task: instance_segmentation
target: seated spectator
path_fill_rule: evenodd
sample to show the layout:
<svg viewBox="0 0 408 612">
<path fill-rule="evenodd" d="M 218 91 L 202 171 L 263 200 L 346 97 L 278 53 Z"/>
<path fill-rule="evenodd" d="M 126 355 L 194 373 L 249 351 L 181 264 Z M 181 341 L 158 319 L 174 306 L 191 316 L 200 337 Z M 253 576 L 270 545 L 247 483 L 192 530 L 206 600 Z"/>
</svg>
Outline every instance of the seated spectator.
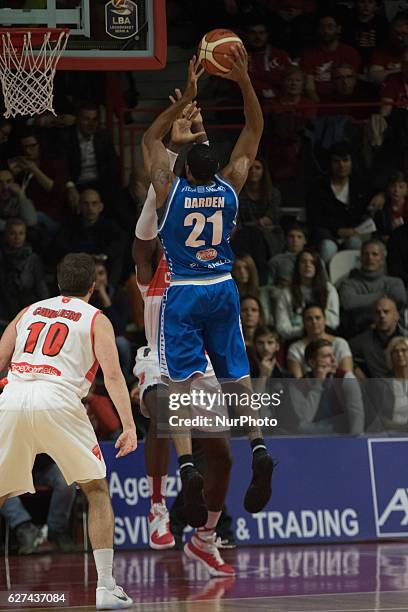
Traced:
<svg viewBox="0 0 408 612">
<path fill-rule="evenodd" d="M 261 303 L 260 303 L 259 299 L 254 296 L 248 295 L 240 299 L 241 317 L 242 329 L 246 347 L 252 347 L 254 334 L 258 325 L 264 325 L 264 317 Z"/>
<path fill-rule="evenodd" d="M 34 227 L 37 223 L 37 214 L 32 202 L 28 199 L 20 186 L 16 183 L 12 174 L 8 168 L 0 168 L 0 233 L 4 231 L 8 219 L 13 218 L 19 218 L 30 228 Z"/>
<path fill-rule="evenodd" d="M 68 485 L 58 467 L 51 458 L 44 454 L 39 454 L 36 458 L 33 469 L 33 476 L 34 484 L 50 486 L 52 490 L 49 508 L 47 516 L 48 540 L 60 552 L 73 552 L 77 549 L 70 535 L 70 522 L 71 514 L 76 495 L 76 489 L 75 484 Z M 0 511 L 2 515 L 9 524 L 11 529 L 15 531 L 18 544 L 18 554 L 25 555 L 41 551 L 41 545 L 44 540 L 40 529 L 34 525 L 32 518 L 19 497 L 11 497 L 4 504 Z"/>
<path fill-rule="evenodd" d="M 239 206 L 238 221 L 241 226 L 257 227 L 262 233 L 269 249 L 270 256 L 280 251 L 282 247 L 282 234 L 279 224 L 279 209 L 281 202 L 280 192 L 272 184 L 271 178 L 264 161 L 257 157 L 250 168 L 247 180 L 239 196 Z"/>
<path fill-rule="evenodd" d="M 10 119 L 6 119 L 2 116 L 0 119 L 0 167 L 4 165 L 5 166 L 7 165 L 7 161 L 9 149 L 9 143 L 10 139 L 13 129 L 14 124 Z"/>
<path fill-rule="evenodd" d="M 387 244 L 387 252 L 388 250 L 387 261 L 388 271 L 391 276 L 400 278 L 406 287 L 408 287 L 408 224 L 406 223 L 396 229 L 392 232 Z"/>
<path fill-rule="evenodd" d="M 401 58 L 401 70 L 391 74 L 384 79 L 381 89 L 381 114 L 385 117 L 389 117 L 392 113 L 394 109 L 399 109 L 404 111 L 408 110 L 408 49 L 403 51 Z"/>
<path fill-rule="evenodd" d="M 263 149 L 274 184 L 279 187 L 284 204 L 288 206 L 294 205 L 303 206 L 305 186 L 309 181 L 309 175 L 314 165 L 311 136 L 314 127 L 311 121 L 316 115 L 316 103 L 303 95 L 304 83 L 304 74 L 299 68 L 291 67 L 285 72 L 281 95 L 268 101 L 264 104 L 265 124 L 263 139 Z"/>
<path fill-rule="evenodd" d="M 345 27 L 344 38 L 346 42 L 356 49 L 359 53 L 364 67 L 370 66 L 371 61 L 371 57 L 374 50 L 385 43 L 388 32 L 388 22 L 386 18 L 378 13 L 380 1 L 376 0 L 356 0 L 354 3 L 354 9 Z"/>
<path fill-rule="evenodd" d="M 334 286 L 328 282 L 320 259 L 316 253 L 309 249 L 305 249 L 297 256 L 293 278 L 290 287 L 284 288 L 277 300 L 275 318 L 277 331 L 283 340 L 291 340 L 301 337 L 303 333 L 302 311 L 305 306 L 311 303 L 319 305 L 325 313 L 327 325 L 331 329 L 336 329 L 339 325 L 339 300 L 337 292 Z"/>
<path fill-rule="evenodd" d="M 378 110 L 379 97 L 375 86 L 363 80 L 359 80 L 356 70 L 351 64 L 342 63 L 337 65 L 333 69 L 333 90 L 330 99 L 330 104 L 338 103 L 338 107 L 323 108 L 321 113 L 325 115 L 346 115 L 358 121 L 369 119 L 373 112 Z M 368 105 L 363 106 L 364 102 Z M 355 106 L 350 105 L 355 104 Z"/>
<path fill-rule="evenodd" d="M 384 207 L 376 213 L 374 218 L 378 234 L 382 241 L 388 241 L 393 231 L 397 228 L 404 224 L 406 218 L 408 213 L 407 203 L 408 191 L 408 184 L 404 173 L 400 172 L 396 172 L 390 177 L 386 192 L 386 199 Z"/>
<path fill-rule="evenodd" d="M 357 51 L 350 46 L 340 41 L 341 31 L 341 26 L 337 18 L 333 15 L 322 15 L 318 22 L 318 43 L 302 52 L 300 59 L 300 66 L 306 75 L 306 91 L 311 98 L 317 101 L 323 101 L 329 99 L 333 90 L 333 77 L 332 70 L 334 65 L 345 63 L 352 65 L 358 74 L 361 62 Z"/>
<path fill-rule="evenodd" d="M 114 330 L 116 343 L 122 370 L 126 379 L 130 376 L 132 365 L 132 358 L 130 342 L 125 336 L 126 328 L 129 318 L 129 303 L 126 295 L 122 289 L 115 290 L 109 283 L 107 271 L 105 266 L 101 261 L 97 261 L 96 266 L 96 278 L 94 291 L 90 300 L 90 304 L 103 312 L 111 322 Z"/>
<path fill-rule="evenodd" d="M 285 252 L 278 254 L 271 258 L 268 264 L 269 272 L 269 283 L 273 285 L 276 290 L 283 287 L 288 287 L 292 281 L 297 255 L 302 252 L 306 245 L 308 236 L 306 226 L 302 222 L 294 221 L 290 223 L 286 232 L 286 248 Z"/>
<path fill-rule="evenodd" d="M 281 86 L 285 70 L 291 65 L 291 61 L 288 55 L 285 51 L 274 48 L 269 42 L 269 33 L 267 27 L 264 23 L 254 23 L 248 26 L 246 33 L 246 46 L 248 51 L 249 61 L 249 72 L 255 91 L 259 98 L 274 98 L 278 93 Z"/>
<path fill-rule="evenodd" d="M 332 344 L 328 340 L 319 339 L 308 344 L 305 353 L 306 363 L 310 369 L 310 374 L 295 385 L 290 386 L 291 403 L 297 423 L 298 433 L 317 434 L 340 433 L 349 433 L 355 435 L 363 434 L 365 417 L 361 392 L 358 382 L 351 372 L 346 372 L 338 368 Z"/>
<path fill-rule="evenodd" d="M 371 64 L 369 68 L 369 77 L 374 82 L 381 82 L 389 75 L 401 70 L 401 61 L 403 53 L 408 45 L 408 14 L 403 12 L 397 14 L 393 19 L 389 27 L 388 40 L 384 46 L 374 49 L 371 58 Z"/>
<path fill-rule="evenodd" d="M 317 4 L 316 0 L 261 0 L 261 2 L 274 12 L 270 20 L 271 32 L 271 36 L 276 45 L 287 50 L 290 56 L 295 58 L 299 57 L 300 51 L 313 39 L 314 31 L 314 14 Z"/>
<path fill-rule="evenodd" d="M 259 284 L 263 286 L 267 283 L 267 263 L 270 257 L 268 245 L 263 235 L 262 230 L 255 226 L 239 226 L 233 234 L 231 240 L 231 245 L 235 256 L 240 257 L 249 254 L 255 262 L 259 278 Z"/>
<path fill-rule="evenodd" d="M 362 331 L 373 322 L 373 307 L 377 300 L 384 296 L 389 297 L 394 300 L 400 312 L 406 305 L 407 298 L 405 288 L 401 279 L 385 275 L 385 266 L 386 250 L 385 245 L 379 240 L 373 239 L 364 243 L 361 249 L 361 268 L 352 270 L 347 278 L 341 282 L 339 289 L 340 303 L 344 316 L 342 316 L 342 324 L 347 337 Z"/>
<path fill-rule="evenodd" d="M 265 322 L 269 322 L 273 319 L 272 314 L 270 300 L 270 288 L 266 286 L 259 287 L 259 277 L 255 263 L 250 255 L 244 255 L 235 259 L 232 271 L 232 275 L 237 285 L 240 298 L 250 295 L 259 299 L 261 303 Z"/>
<path fill-rule="evenodd" d="M 119 183 L 118 166 L 118 161 L 115 149 L 110 136 L 107 132 L 99 127 L 99 114 L 98 107 L 89 103 L 84 105 L 79 109 L 77 117 L 77 124 L 66 131 L 66 140 L 65 147 L 69 168 L 69 180 L 67 185 L 71 190 L 69 195 L 71 205 L 78 205 L 78 192 L 90 188 L 98 191 L 109 207 L 113 196 L 112 205 L 115 200 L 116 189 Z"/>
<path fill-rule="evenodd" d="M 346 142 L 341 142 L 333 146 L 330 152 L 330 165 L 329 176 L 324 176 L 316 180 L 307 194 L 307 221 L 312 230 L 312 242 L 319 246 L 321 256 L 325 263 L 329 262 L 340 246 L 347 249 L 361 248 L 361 239 L 356 228 L 363 219 L 369 202 L 366 184 L 353 173 L 352 151 L 350 145 Z"/>
<path fill-rule="evenodd" d="M 312 342 L 319 339 L 325 339 L 332 343 L 335 358 L 339 368 L 345 371 L 353 371 L 353 366 L 352 353 L 346 340 L 340 337 L 329 334 L 325 331 L 326 322 L 324 313 L 320 306 L 310 304 L 304 308 L 302 315 L 304 331 L 304 337 L 290 345 L 287 355 L 287 362 L 288 368 L 292 375 L 297 378 L 302 378 L 308 371 L 305 359 L 305 351 L 307 346 Z"/>
<path fill-rule="evenodd" d="M 13 174 L 17 178 L 28 198 L 33 201 L 38 215 L 38 221 L 46 227 L 50 233 L 55 233 L 68 211 L 66 204 L 66 195 L 67 169 L 65 159 L 61 157 L 47 157 L 43 152 L 35 132 L 26 132 L 20 139 L 21 156 L 8 159 L 9 166 Z"/>
<path fill-rule="evenodd" d="M 281 115 L 288 113 L 295 115 L 299 120 L 303 120 L 303 124 L 308 120 L 312 119 L 316 116 L 317 110 L 316 103 L 310 98 L 305 95 L 305 75 L 299 67 L 291 66 L 285 72 L 283 76 L 281 88 L 277 96 L 264 104 L 264 113 L 270 112 L 273 115 L 268 119 L 273 120 L 274 115 L 278 115 L 277 120 L 281 121 L 284 119 Z M 299 128 L 304 126 L 300 123 Z"/>
<path fill-rule="evenodd" d="M 248 295 L 259 297 L 259 280 L 257 270 L 254 261 L 250 255 L 244 255 L 235 259 L 232 270 L 232 274 L 237 286 L 240 298 L 243 298 Z"/>
<path fill-rule="evenodd" d="M 407 331 L 403 329 L 399 322 L 400 316 L 396 305 L 394 301 L 387 297 L 383 297 L 375 302 L 373 309 L 373 317 L 374 325 L 369 327 L 363 332 L 350 340 L 350 344 L 355 366 L 355 374 L 359 379 L 370 378 L 379 378 L 389 376 L 390 371 L 386 363 L 384 350 L 393 338 L 408 335 Z"/>
<path fill-rule="evenodd" d="M 271 326 L 261 326 L 256 327 L 253 339 L 253 344 L 255 360 L 252 364 L 251 376 L 255 378 L 254 385 L 254 390 L 261 393 L 265 391 L 269 392 L 271 390 L 270 379 L 274 379 L 291 378 L 291 374 L 279 365 L 278 358 L 280 347 L 280 339 L 276 330 Z"/>
<path fill-rule="evenodd" d="M 85 252 L 97 256 L 105 256 L 111 284 L 115 288 L 120 279 L 123 261 L 124 245 L 123 232 L 113 219 L 109 219 L 103 214 L 104 204 L 98 192 L 92 189 L 87 189 L 81 193 L 79 202 L 80 210 L 80 215 L 67 220 L 54 239 L 54 253 L 57 262 L 68 252 Z"/>
<path fill-rule="evenodd" d="M 20 219 L 15 218 L 7 221 L 3 237 L 3 242 L 0 247 L 0 285 L 2 290 L 0 297 L 0 312 L 5 319 L 9 320 L 15 317 L 17 313 L 25 307 L 37 301 L 46 299 L 49 294 L 44 275 L 42 263 L 38 255 L 33 252 L 31 246 L 26 243 L 26 224 Z"/>
<path fill-rule="evenodd" d="M 375 381 L 375 385 L 370 385 L 367 389 L 368 396 L 371 400 L 376 416 L 370 427 L 370 431 L 384 431 L 394 435 L 404 432 L 408 432 L 408 396 L 407 392 L 408 384 L 408 338 L 402 337 L 395 337 L 390 340 L 385 350 L 385 357 L 388 368 L 391 374 L 391 378 L 385 378 Z"/>
</svg>

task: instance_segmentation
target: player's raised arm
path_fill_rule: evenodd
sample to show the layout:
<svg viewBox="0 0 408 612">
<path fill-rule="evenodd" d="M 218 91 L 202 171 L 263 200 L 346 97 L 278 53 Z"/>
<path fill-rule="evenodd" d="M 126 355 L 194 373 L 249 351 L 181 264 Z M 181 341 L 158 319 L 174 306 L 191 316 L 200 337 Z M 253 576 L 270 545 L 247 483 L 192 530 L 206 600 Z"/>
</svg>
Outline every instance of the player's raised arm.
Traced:
<svg viewBox="0 0 408 612">
<path fill-rule="evenodd" d="M 95 356 L 99 363 L 103 373 L 105 386 L 113 403 L 119 415 L 123 430 L 115 445 L 120 450 L 115 457 L 120 457 L 128 454 L 136 449 L 137 445 L 136 429 L 132 414 L 129 394 L 122 371 L 121 371 L 117 349 L 112 325 L 105 315 L 100 314 L 95 318 L 94 333 L 94 348 Z"/>
<path fill-rule="evenodd" d="M 165 201 L 171 188 L 174 176 L 170 169 L 167 153 L 162 141 L 171 128 L 174 121 L 181 115 L 184 108 L 196 98 L 197 90 L 197 81 L 203 72 L 194 56 L 189 62 L 187 86 L 182 96 L 169 107 L 159 115 L 153 123 L 144 134 L 142 142 L 142 150 L 146 169 L 154 188 L 156 195 L 156 207 L 161 208 Z"/>
<path fill-rule="evenodd" d="M 152 258 L 157 248 L 158 222 L 156 211 L 156 195 L 153 185 L 150 184 L 144 204 L 135 229 L 135 237 L 132 249 L 132 255 L 137 271 L 138 281 L 144 284 L 150 282 L 152 275 Z M 180 151 L 186 144 L 207 142 L 207 138 L 200 110 L 195 104 L 189 103 L 182 109 L 181 116 L 173 122 L 169 141 L 166 150 L 170 170 L 172 173 Z M 169 96 L 173 104 L 182 98 L 181 89 L 175 89 L 175 96 Z"/>
<path fill-rule="evenodd" d="M 222 170 L 221 175 L 229 181 L 238 193 L 240 192 L 247 179 L 249 169 L 256 157 L 263 130 L 264 124 L 262 112 L 258 99 L 254 90 L 248 72 L 248 57 L 245 49 L 242 45 L 238 45 L 231 50 L 234 55 L 234 65 L 230 72 L 226 73 L 219 73 L 220 77 L 229 79 L 235 81 L 239 86 L 243 96 L 245 120 L 245 124 L 231 155 L 228 165 Z"/>
</svg>

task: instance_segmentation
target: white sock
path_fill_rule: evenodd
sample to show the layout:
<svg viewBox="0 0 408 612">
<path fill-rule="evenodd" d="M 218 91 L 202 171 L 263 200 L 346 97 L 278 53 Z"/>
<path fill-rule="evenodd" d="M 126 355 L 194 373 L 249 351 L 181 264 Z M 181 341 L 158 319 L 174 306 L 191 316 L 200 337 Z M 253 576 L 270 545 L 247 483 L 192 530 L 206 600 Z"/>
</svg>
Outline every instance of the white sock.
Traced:
<svg viewBox="0 0 408 612">
<path fill-rule="evenodd" d="M 115 586 L 115 581 L 113 577 L 113 556 L 114 552 L 113 549 L 105 548 L 107 549 L 98 549 L 93 551 L 94 558 L 98 577 L 97 583 L 97 587 L 105 587 L 112 590 Z"/>
</svg>

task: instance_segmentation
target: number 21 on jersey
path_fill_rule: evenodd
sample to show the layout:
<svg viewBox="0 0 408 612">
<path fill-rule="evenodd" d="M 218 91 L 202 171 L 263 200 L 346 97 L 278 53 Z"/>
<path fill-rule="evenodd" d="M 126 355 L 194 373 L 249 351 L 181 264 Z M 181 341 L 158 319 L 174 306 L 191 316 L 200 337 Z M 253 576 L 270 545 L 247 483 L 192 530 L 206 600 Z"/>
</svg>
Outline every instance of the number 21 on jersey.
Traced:
<svg viewBox="0 0 408 612">
<path fill-rule="evenodd" d="M 223 224 L 222 212 L 221 209 L 209 217 L 207 217 L 203 214 L 198 212 L 191 213 L 186 216 L 184 220 L 184 227 L 194 226 L 185 243 L 185 246 L 197 248 L 205 245 L 205 240 L 199 239 L 204 230 L 206 223 L 211 223 L 213 227 L 212 230 L 212 237 L 211 246 L 215 246 L 220 244 L 222 240 L 223 230 Z"/>
</svg>

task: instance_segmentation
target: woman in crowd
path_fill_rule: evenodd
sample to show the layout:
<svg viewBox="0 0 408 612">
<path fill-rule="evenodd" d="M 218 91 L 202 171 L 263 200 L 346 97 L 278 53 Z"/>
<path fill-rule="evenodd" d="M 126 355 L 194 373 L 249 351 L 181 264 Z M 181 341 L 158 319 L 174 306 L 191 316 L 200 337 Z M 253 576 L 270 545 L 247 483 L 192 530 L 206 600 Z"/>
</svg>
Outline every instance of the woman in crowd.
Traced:
<svg viewBox="0 0 408 612">
<path fill-rule="evenodd" d="M 272 185 L 272 181 L 268 170 L 263 160 L 258 157 L 253 163 L 249 171 L 248 178 L 239 197 L 239 226 L 254 227 L 260 230 L 267 244 L 270 257 L 281 251 L 283 244 L 283 237 L 281 228 L 279 226 L 279 211 L 281 200 L 280 191 Z"/>
<path fill-rule="evenodd" d="M 370 430 L 381 431 L 404 432 L 408 432 L 408 338 L 399 336 L 392 339 L 385 350 L 386 363 L 392 374 L 391 378 L 383 379 L 379 379 L 374 387 L 375 392 L 371 394 L 373 403 L 376 409 L 377 418 L 372 426 L 370 426 Z"/>
<path fill-rule="evenodd" d="M 241 310 L 241 320 L 244 339 L 247 347 L 252 346 L 254 333 L 258 325 L 264 325 L 264 317 L 261 303 L 257 297 L 250 295 L 241 298 L 240 304 Z"/>
<path fill-rule="evenodd" d="M 301 122 L 296 124 L 296 129 L 304 128 L 305 121 L 315 118 L 317 113 L 316 103 L 304 94 L 305 74 L 299 67 L 291 66 L 286 73 L 282 85 L 282 90 L 281 95 L 271 100 L 265 109 L 272 111 L 271 113 L 279 115 L 291 113 Z"/>
<path fill-rule="evenodd" d="M 250 295 L 259 299 L 261 303 L 265 321 L 269 322 L 271 319 L 271 312 L 269 294 L 269 289 L 267 286 L 261 287 L 259 285 L 259 277 L 255 262 L 250 255 L 243 255 L 235 259 L 232 271 L 232 275 L 237 285 L 240 298 Z"/>
<path fill-rule="evenodd" d="M 303 336 L 303 328 L 302 311 L 305 306 L 312 303 L 321 307 L 325 314 L 326 323 L 329 328 L 335 330 L 339 325 L 339 299 L 337 291 L 331 283 L 327 282 L 325 273 L 319 255 L 310 249 L 304 249 L 297 257 L 295 265 L 294 275 L 290 287 L 284 288 L 277 301 L 275 319 L 277 331 L 283 340 L 292 340 Z"/>
<path fill-rule="evenodd" d="M 346 340 L 340 337 L 330 334 L 326 332 L 326 321 L 323 309 L 319 305 L 310 304 L 304 308 L 302 315 L 304 331 L 304 336 L 299 340 L 290 345 L 287 356 L 287 365 L 291 374 L 297 378 L 301 378 L 307 373 L 308 369 L 305 360 L 305 350 L 307 345 L 311 342 L 320 339 L 325 339 L 332 343 L 334 353 L 339 369 L 346 371 L 353 371 L 353 366 L 352 353 Z"/>
<path fill-rule="evenodd" d="M 408 192 L 408 185 L 407 180 L 403 172 L 396 172 L 391 176 L 387 186 L 385 206 L 375 215 L 375 222 L 379 236 L 383 241 L 387 241 L 394 229 L 404 224 L 408 210 L 407 204 Z"/>
<path fill-rule="evenodd" d="M 253 258 L 249 255 L 242 255 L 235 260 L 232 271 L 232 275 L 236 283 L 240 297 L 242 298 L 248 295 L 259 297 L 259 279 L 257 269 Z"/>
</svg>

